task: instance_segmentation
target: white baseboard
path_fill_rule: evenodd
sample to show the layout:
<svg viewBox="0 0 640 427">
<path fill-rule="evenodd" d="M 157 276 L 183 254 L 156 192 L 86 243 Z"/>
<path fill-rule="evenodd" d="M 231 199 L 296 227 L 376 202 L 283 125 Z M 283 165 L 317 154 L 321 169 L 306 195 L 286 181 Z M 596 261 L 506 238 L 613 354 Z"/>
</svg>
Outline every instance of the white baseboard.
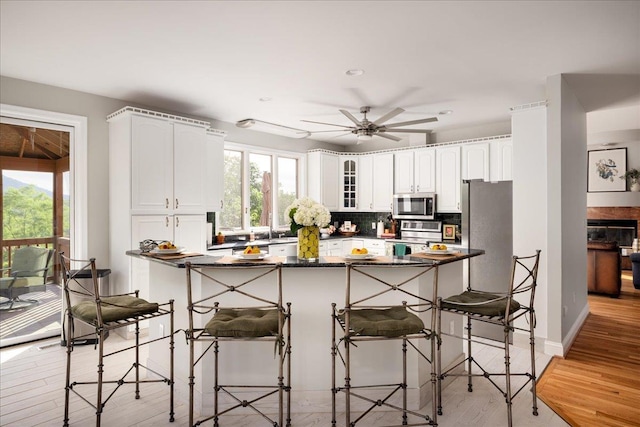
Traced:
<svg viewBox="0 0 640 427">
<path fill-rule="evenodd" d="M 586 304 L 571 328 L 568 333 L 562 341 L 562 346 L 563 352 L 561 355 L 563 358 L 567 354 L 571 346 L 575 340 L 579 332 L 587 318 L 590 311 L 588 306 L 590 305 Z"/>
</svg>

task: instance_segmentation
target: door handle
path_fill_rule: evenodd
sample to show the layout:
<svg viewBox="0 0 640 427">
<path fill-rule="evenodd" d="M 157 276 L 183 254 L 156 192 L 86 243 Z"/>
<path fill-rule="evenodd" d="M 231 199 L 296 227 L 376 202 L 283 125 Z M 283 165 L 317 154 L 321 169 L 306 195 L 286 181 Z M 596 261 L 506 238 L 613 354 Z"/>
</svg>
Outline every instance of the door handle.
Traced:
<svg viewBox="0 0 640 427">
<path fill-rule="evenodd" d="M 167 227 L 168 229 L 169 223 L 169 218 L 167 217 L 165 217 L 165 227 Z"/>
<path fill-rule="evenodd" d="M 175 209 L 178 209 L 179 207 L 179 201 L 177 197 L 175 200 Z"/>
<path fill-rule="evenodd" d="M 176 228 L 179 227 L 179 217 L 175 217 L 175 220 Z"/>
<path fill-rule="evenodd" d="M 168 209 L 169 207 L 169 201 L 167 197 L 165 200 L 165 208 Z"/>
</svg>

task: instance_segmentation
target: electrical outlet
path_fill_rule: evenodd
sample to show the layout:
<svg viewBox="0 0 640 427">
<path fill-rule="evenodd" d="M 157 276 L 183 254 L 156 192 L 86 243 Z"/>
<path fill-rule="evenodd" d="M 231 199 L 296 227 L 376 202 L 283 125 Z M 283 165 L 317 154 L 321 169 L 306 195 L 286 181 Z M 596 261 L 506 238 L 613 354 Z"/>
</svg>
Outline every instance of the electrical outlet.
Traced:
<svg viewBox="0 0 640 427">
<path fill-rule="evenodd" d="M 370 223 L 372 224 L 371 227 L 372 225 L 372 230 L 375 230 L 376 228 L 376 223 L 374 222 Z"/>
<path fill-rule="evenodd" d="M 164 326 L 163 324 L 159 324 L 159 333 L 160 337 L 164 337 Z"/>
<path fill-rule="evenodd" d="M 451 322 L 450 320 L 450 325 L 449 332 L 450 334 L 454 334 L 455 332 L 455 324 L 453 320 Z"/>
</svg>

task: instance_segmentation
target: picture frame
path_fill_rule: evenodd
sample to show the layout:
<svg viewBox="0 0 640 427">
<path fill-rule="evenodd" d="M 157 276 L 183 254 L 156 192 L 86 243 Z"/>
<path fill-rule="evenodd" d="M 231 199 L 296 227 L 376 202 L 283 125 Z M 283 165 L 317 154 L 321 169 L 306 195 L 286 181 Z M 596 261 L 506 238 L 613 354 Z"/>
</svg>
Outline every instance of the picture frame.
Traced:
<svg viewBox="0 0 640 427">
<path fill-rule="evenodd" d="M 455 236 L 456 226 L 457 225 L 445 224 L 443 226 L 443 239 L 448 240 L 455 240 Z"/>
<path fill-rule="evenodd" d="M 587 166 L 588 182 L 587 192 L 609 192 L 626 191 L 626 181 L 623 177 L 627 169 L 627 148 L 619 148 L 617 149 L 612 149 L 592 150 L 588 151 L 588 164 Z"/>
</svg>

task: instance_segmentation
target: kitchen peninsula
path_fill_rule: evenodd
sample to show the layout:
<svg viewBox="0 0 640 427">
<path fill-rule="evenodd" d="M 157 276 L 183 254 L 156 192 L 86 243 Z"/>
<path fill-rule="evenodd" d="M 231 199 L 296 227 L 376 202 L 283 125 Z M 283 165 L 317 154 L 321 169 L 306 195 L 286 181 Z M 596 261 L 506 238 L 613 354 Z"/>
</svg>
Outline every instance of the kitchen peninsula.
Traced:
<svg viewBox="0 0 640 427">
<path fill-rule="evenodd" d="M 283 300 L 291 303 L 292 353 L 291 358 L 292 412 L 319 412 L 329 410 L 331 397 L 331 303 L 344 304 L 345 292 L 345 266 L 350 260 L 338 256 L 320 257 L 319 262 L 303 262 L 294 257 L 270 256 L 259 263 L 282 263 Z M 240 283 L 247 275 L 243 267 L 257 263 L 229 256 L 198 256 L 176 259 L 161 259 L 143 254 L 138 250 L 131 250 L 126 255 L 149 261 L 150 300 L 175 300 L 175 330 L 188 329 L 185 261 L 201 269 L 216 269 L 215 276 L 228 283 Z M 360 264 L 369 264 L 374 275 L 394 283 L 413 278 L 412 269 L 403 266 L 422 264 L 427 268 L 436 265 L 436 269 L 408 282 L 404 289 L 430 299 L 433 294 L 433 272 L 438 271 L 438 295 L 448 295 L 461 292 L 463 286 L 463 260 L 484 254 L 484 250 L 464 249 L 455 255 L 427 258 L 416 256 L 394 257 L 380 256 L 368 261 L 351 261 Z M 372 342 L 358 345 L 366 348 L 366 356 L 357 361 L 356 369 L 361 377 L 384 383 L 396 378 L 401 353 L 396 347 L 384 342 Z M 242 366 L 260 366 L 273 360 L 273 344 L 257 342 L 252 344 L 248 352 L 247 345 L 227 348 L 226 359 L 221 359 L 221 369 L 231 373 L 239 380 L 265 381 L 273 374 L 248 373 Z M 429 367 L 420 366 L 417 355 L 408 353 L 408 378 L 410 405 L 417 408 L 430 400 Z M 196 412 L 207 413 L 213 401 L 213 377 L 208 353 L 196 371 Z M 184 398 L 187 394 L 189 350 L 185 340 L 177 336 L 175 352 L 175 374 L 177 395 Z M 445 340 L 442 353 L 442 367 L 451 366 L 463 359 L 462 343 L 456 340 Z M 152 343 L 147 364 L 150 368 L 162 372 L 169 370 L 165 352 Z M 148 325 L 150 338 L 156 338 L 169 329 L 168 320 L 155 320 Z M 443 329 L 462 331 L 461 316 L 449 317 L 443 315 Z M 405 293 L 393 292 L 385 295 L 385 303 L 412 302 Z M 192 289 L 201 296 L 207 295 L 208 290 L 196 283 Z M 356 291 L 364 289 L 365 283 L 355 279 L 351 286 Z M 422 317 L 426 327 L 430 328 L 430 316 L 423 312 Z M 367 291 L 371 293 L 369 280 Z"/>
</svg>

